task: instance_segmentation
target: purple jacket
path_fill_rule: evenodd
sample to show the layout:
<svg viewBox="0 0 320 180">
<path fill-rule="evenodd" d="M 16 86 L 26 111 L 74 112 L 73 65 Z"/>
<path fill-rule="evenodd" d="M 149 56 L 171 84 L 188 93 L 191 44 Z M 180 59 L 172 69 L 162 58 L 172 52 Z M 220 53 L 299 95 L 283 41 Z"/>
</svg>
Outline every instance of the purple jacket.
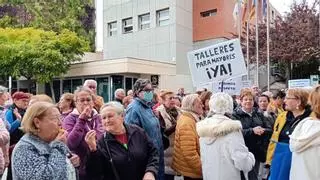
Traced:
<svg viewBox="0 0 320 180">
<path fill-rule="evenodd" d="M 94 113 L 91 121 L 89 121 L 85 119 L 79 119 L 80 114 L 77 109 L 75 109 L 67 116 L 66 116 L 63 122 L 63 128 L 68 132 L 67 143 L 68 146 L 70 150 L 79 156 L 81 161 L 79 171 L 80 179 L 85 179 L 86 173 L 86 168 L 85 166 L 88 154 L 90 153 L 88 146 L 85 141 L 84 139 L 87 132 L 92 129 L 96 131 L 97 135 L 97 140 L 102 136 L 104 131 L 102 125 L 101 120 L 101 116 L 94 110 L 93 109 Z"/>
</svg>

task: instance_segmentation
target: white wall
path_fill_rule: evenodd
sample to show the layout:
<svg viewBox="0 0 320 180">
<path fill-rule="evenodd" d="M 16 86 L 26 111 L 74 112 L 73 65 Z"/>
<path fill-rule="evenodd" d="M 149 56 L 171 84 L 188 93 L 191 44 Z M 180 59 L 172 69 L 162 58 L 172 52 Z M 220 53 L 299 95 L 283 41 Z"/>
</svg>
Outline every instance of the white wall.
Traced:
<svg viewBox="0 0 320 180">
<path fill-rule="evenodd" d="M 177 64 L 177 74 L 190 74 L 186 55 L 188 51 L 192 50 L 192 0 L 104 0 L 104 59 L 110 59 L 130 57 L 155 61 L 173 62 Z M 166 26 L 156 27 L 156 11 L 165 8 L 169 8 L 170 24 Z M 150 13 L 150 29 L 138 30 L 138 15 L 144 14 L 146 13 Z M 133 17 L 133 33 L 122 34 L 122 20 L 129 17 Z M 115 36 L 109 37 L 107 23 L 117 21 L 117 35 Z"/>
</svg>

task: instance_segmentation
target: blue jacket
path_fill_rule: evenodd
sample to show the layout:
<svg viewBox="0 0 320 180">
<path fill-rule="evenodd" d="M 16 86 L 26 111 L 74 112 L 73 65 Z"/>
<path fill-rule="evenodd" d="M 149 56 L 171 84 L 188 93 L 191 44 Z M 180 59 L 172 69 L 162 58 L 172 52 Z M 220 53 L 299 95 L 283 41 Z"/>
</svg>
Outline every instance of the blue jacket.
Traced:
<svg viewBox="0 0 320 180">
<path fill-rule="evenodd" d="M 133 101 L 128 107 L 126 111 L 125 122 L 128 124 L 134 124 L 140 127 L 145 130 L 147 134 L 153 141 L 153 142 L 158 150 L 159 150 L 163 149 L 162 138 L 160 127 L 160 124 L 158 119 L 153 112 L 151 108 L 145 102 L 138 98 L 135 98 Z"/>
<path fill-rule="evenodd" d="M 25 134 L 21 139 L 16 145 L 13 151 L 12 158 L 12 173 L 13 179 L 18 180 L 30 179 L 37 180 L 67 180 L 67 163 L 66 159 L 68 151 L 67 146 L 63 143 L 58 141 L 54 141 L 49 144 L 45 142 L 38 137 L 30 134 Z"/>
<path fill-rule="evenodd" d="M 129 104 L 129 105 L 126 112 L 125 121 L 128 124 L 134 124 L 142 128 L 153 142 L 155 146 L 159 152 L 159 171 L 158 175 L 157 180 L 163 180 L 164 178 L 164 151 L 163 147 L 162 136 L 160 127 L 160 123 L 158 119 L 153 112 L 150 106 L 147 105 L 146 102 L 138 98 L 134 98 L 133 102 Z"/>
</svg>

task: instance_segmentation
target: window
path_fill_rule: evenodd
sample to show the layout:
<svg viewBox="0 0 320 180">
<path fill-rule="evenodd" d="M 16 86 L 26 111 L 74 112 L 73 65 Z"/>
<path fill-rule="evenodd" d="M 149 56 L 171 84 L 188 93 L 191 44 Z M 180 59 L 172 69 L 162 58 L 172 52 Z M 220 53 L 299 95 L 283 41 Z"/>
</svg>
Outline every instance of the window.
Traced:
<svg viewBox="0 0 320 180">
<path fill-rule="evenodd" d="M 133 30 L 133 25 L 132 16 L 131 18 L 123 19 L 122 22 L 122 27 L 123 31 L 121 32 L 126 33 L 131 33 Z"/>
<path fill-rule="evenodd" d="M 108 35 L 111 36 L 115 36 L 117 33 L 117 22 L 115 21 L 113 22 L 108 23 Z"/>
<path fill-rule="evenodd" d="M 273 10 L 272 12 L 272 20 L 276 19 L 275 18 L 275 14 Z"/>
<path fill-rule="evenodd" d="M 150 13 L 146 13 L 148 14 L 145 14 L 138 16 L 139 24 L 139 30 L 147 29 L 150 28 Z"/>
<path fill-rule="evenodd" d="M 169 24 L 169 8 L 161 10 L 158 10 L 156 14 L 157 16 L 157 26 L 164 26 Z"/>
<path fill-rule="evenodd" d="M 217 13 L 217 9 L 211 9 L 213 10 L 209 10 L 204 12 L 200 12 L 200 15 L 203 17 L 215 16 Z"/>
<path fill-rule="evenodd" d="M 123 85 L 124 87 L 123 80 L 124 82 L 124 77 L 120 75 L 113 75 L 112 77 L 111 75 L 112 84 L 111 93 L 112 93 L 111 97 L 113 97 L 110 99 L 114 99 L 114 93 L 116 89 L 120 88 L 124 88 Z"/>
</svg>

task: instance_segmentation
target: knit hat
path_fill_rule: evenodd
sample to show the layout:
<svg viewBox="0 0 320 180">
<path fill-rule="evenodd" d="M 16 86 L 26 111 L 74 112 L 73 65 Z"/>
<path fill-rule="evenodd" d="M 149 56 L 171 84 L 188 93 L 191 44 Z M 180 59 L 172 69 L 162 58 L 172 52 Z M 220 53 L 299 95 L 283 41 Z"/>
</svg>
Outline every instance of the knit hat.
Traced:
<svg viewBox="0 0 320 180">
<path fill-rule="evenodd" d="M 16 92 L 12 95 L 12 99 L 17 100 L 24 99 L 28 99 L 31 97 L 26 93 L 22 92 L 18 91 L 19 92 Z"/>
<path fill-rule="evenodd" d="M 210 111 L 214 113 L 215 114 L 223 114 L 227 113 L 231 114 L 233 111 L 233 100 L 231 96 L 225 93 L 221 92 L 220 92 L 212 95 L 209 101 L 209 103 Z"/>
</svg>

